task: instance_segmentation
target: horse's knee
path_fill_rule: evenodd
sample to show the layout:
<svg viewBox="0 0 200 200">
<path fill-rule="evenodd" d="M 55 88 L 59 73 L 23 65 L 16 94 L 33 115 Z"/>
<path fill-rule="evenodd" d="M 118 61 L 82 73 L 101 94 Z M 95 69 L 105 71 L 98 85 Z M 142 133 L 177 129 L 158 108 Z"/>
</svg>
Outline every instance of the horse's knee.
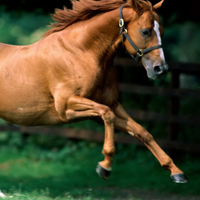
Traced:
<svg viewBox="0 0 200 200">
<path fill-rule="evenodd" d="M 105 106 L 106 107 L 101 108 L 100 114 L 101 114 L 103 120 L 107 123 L 114 123 L 115 119 L 115 115 L 111 109 L 109 107 Z"/>
</svg>

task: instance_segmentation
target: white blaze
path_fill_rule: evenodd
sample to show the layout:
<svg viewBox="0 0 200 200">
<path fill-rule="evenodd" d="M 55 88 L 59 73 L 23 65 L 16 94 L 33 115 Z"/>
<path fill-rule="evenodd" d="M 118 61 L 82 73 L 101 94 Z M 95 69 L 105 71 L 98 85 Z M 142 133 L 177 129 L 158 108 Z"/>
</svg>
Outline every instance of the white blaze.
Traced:
<svg viewBox="0 0 200 200">
<path fill-rule="evenodd" d="M 154 29 L 156 33 L 158 41 L 158 45 L 162 45 L 162 44 L 159 28 L 159 24 L 155 19 L 154 21 Z M 164 65 L 166 63 L 165 60 L 165 58 L 164 53 L 162 48 L 159 48 L 160 52 L 160 56 L 163 61 Z"/>
</svg>

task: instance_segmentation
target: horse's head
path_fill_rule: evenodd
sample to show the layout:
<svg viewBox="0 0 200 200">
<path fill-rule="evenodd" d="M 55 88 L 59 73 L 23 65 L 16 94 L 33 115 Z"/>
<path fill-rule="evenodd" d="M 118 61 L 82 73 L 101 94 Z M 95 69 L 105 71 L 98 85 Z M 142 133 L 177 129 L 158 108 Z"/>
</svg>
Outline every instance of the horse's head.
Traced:
<svg viewBox="0 0 200 200">
<path fill-rule="evenodd" d="M 127 9 L 127 12 L 123 12 L 123 6 L 121 7 L 120 12 L 120 20 L 119 25 L 121 28 L 121 32 L 123 40 L 123 43 L 128 53 L 137 61 L 141 61 L 147 71 L 148 78 L 155 79 L 163 75 L 168 69 L 161 44 L 161 36 L 163 35 L 164 31 L 161 25 L 159 17 L 157 13 L 156 13 L 158 9 L 162 6 L 163 0 L 156 4 L 157 5 L 152 6 L 150 2 L 141 0 L 131 0 L 132 6 L 133 9 Z"/>
</svg>

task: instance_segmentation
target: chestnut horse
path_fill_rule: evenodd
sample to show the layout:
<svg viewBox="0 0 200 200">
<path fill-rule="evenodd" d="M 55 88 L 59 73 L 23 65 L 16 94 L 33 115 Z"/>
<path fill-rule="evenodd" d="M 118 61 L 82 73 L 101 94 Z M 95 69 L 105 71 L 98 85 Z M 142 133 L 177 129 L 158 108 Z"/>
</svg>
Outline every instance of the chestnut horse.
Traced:
<svg viewBox="0 0 200 200">
<path fill-rule="evenodd" d="M 107 179 L 112 168 L 113 157 L 115 153 L 114 140 L 114 128 L 121 130 L 135 137 L 145 144 L 164 168 L 170 171 L 173 181 L 180 183 L 188 182 L 183 172 L 176 166 L 172 160 L 158 145 L 154 140 L 151 134 L 129 116 L 118 101 L 118 86 L 116 73 L 112 61 L 123 44 L 128 53 L 135 59 L 142 62 L 147 72 L 149 78 L 155 79 L 163 75 L 167 69 L 160 38 L 163 33 L 163 29 L 161 25 L 157 11 L 161 6 L 164 0 L 152 6 L 150 2 L 142 0 L 128 0 L 128 3 L 121 0 L 102 0 L 98 1 L 90 0 L 72 0 L 73 8 L 69 10 L 65 8 L 56 10 L 52 18 L 56 21 L 42 39 L 33 44 L 25 46 L 17 46 L 4 44 L 0 43 L 0 89 L 1 93 L 0 102 L 0 117 L 9 122 L 26 126 L 51 125 L 66 124 L 81 120 L 99 117 L 103 120 L 105 128 L 105 136 L 103 148 L 104 160 L 98 163 L 97 171 L 102 178 Z"/>
</svg>

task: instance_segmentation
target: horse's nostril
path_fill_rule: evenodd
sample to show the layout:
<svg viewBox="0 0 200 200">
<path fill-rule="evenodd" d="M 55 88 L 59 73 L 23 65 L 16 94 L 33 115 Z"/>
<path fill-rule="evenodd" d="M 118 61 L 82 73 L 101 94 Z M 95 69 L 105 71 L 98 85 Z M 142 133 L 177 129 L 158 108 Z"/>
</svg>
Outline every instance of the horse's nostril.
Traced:
<svg viewBox="0 0 200 200">
<path fill-rule="evenodd" d="M 155 73 L 160 74 L 162 71 L 161 67 L 159 66 L 155 66 L 154 69 Z"/>
</svg>

